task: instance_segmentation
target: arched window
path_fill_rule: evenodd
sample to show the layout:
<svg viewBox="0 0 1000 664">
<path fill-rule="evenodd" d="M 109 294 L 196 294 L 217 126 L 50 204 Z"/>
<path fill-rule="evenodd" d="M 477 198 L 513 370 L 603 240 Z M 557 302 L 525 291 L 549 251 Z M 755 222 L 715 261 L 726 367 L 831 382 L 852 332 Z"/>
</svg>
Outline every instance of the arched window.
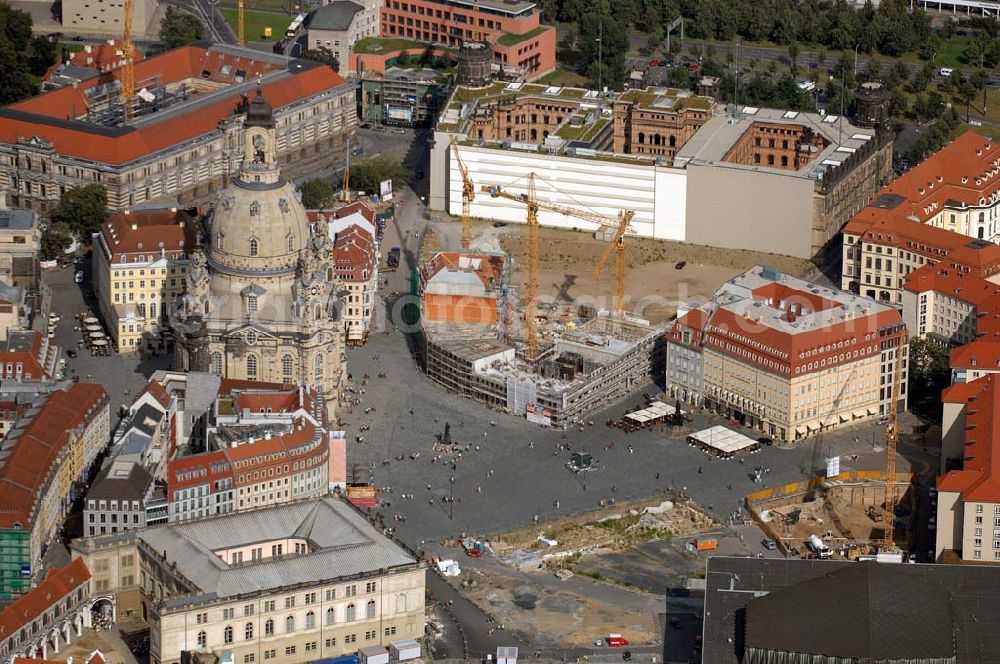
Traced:
<svg viewBox="0 0 1000 664">
<path fill-rule="evenodd" d="M 205 631 L 200 631 L 197 635 L 197 647 L 201 649 L 205 649 L 207 642 L 207 636 Z"/>
<path fill-rule="evenodd" d="M 246 373 L 249 378 L 253 379 L 257 378 L 258 364 L 256 355 L 251 354 L 247 356 L 246 365 Z"/>
<path fill-rule="evenodd" d="M 676 147 L 676 136 L 672 135 L 669 138 L 669 146 L 672 147 Z"/>
<path fill-rule="evenodd" d="M 354 621 L 356 618 L 356 606 L 352 603 L 346 607 L 345 614 L 345 621 L 350 622 Z"/>
<path fill-rule="evenodd" d="M 336 621 L 336 615 L 335 608 L 331 607 L 326 610 L 326 625 L 334 625 Z"/>
<path fill-rule="evenodd" d="M 227 625 L 224 630 L 224 644 L 231 644 L 233 641 L 233 630 L 232 626 Z"/>
<path fill-rule="evenodd" d="M 985 227 L 981 226 L 978 229 L 978 239 L 984 239 L 984 228 Z"/>
<path fill-rule="evenodd" d="M 396 598 L 396 613 L 402 613 L 406 611 L 407 601 L 405 594 L 399 594 Z"/>
<path fill-rule="evenodd" d="M 210 304 L 209 300 L 205 300 L 204 303 L 203 308 L 206 315 L 210 313 Z"/>
<path fill-rule="evenodd" d="M 254 626 L 252 622 L 248 622 L 245 626 L 245 640 L 252 640 L 254 635 Z"/>
<path fill-rule="evenodd" d="M 376 615 L 376 602 L 370 599 L 366 606 L 366 618 L 374 618 Z"/>
<path fill-rule="evenodd" d="M 323 376 L 324 368 L 324 363 L 322 354 L 317 354 L 314 361 L 314 376 L 316 380 L 321 380 Z"/>
<path fill-rule="evenodd" d="M 644 144 L 645 142 L 645 135 L 643 132 L 639 132 L 638 135 L 638 143 L 640 144 Z"/>
<path fill-rule="evenodd" d="M 222 356 L 220 352 L 212 352 L 211 355 L 211 366 L 210 370 L 213 374 L 221 376 L 222 372 Z"/>
<path fill-rule="evenodd" d="M 315 627 L 315 615 L 313 611 L 309 611 L 306 615 L 306 629 L 310 629 Z"/>
<path fill-rule="evenodd" d="M 249 244 L 250 252 L 250 256 L 258 256 L 259 250 L 259 241 L 255 238 L 251 238 Z"/>
<path fill-rule="evenodd" d="M 224 250 L 224 237 L 225 237 L 224 233 L 220 231 L 216 236 L 216 247 L 220 250 Z"/>
<path fill-rule="evenodd" d="M 784 154 L 781 158 L 781 166 L 783 167 L 787 167 L 788 165 L 788 157 Z"/>
<path fill-rule="evenodd" d="M 256 313 L 258 309 L 258 296 L 255 294 L 249 294 L 247 297 L 247 313 Z"/>
<path fill-rule="evenodd" d="M 287 251 L 290 253 L 294 251 L 294 237 L 293 235 L 289 235 L 287 239 Z"/>
<path fill-rule="evenodd" d="M 774 155 L 768 155 L 767 160 L 768 165 L 774 165 L 775 163 L 775 159 Z"/>
<path fill-rule="evenodd" d="M 265 637 L 274 636 L 274 621 L 271 619 L 267 619 L 265 623 L 265 627 L 264 632 Z"/>
<path fill-rule="evenodd" d="M 984 223 L 985 221 L 985 212 L 980 212 L 979 215 L 979 223 Z"/>
<path fill-rule="evenodd" d="M 287 354 L 282 357 L 281 363 L 282 365 L 282 372 L 283 376 L 287 377 L 291 377 L 293 373 L 294 361 L 292 355 Z"/>
<path fill-rule="evenodd" d="M 286 633 L 290 633 L 294 631 L 294 617 L 290 615 L 285 618 L 285 629 Z"/>
<path fill-rule="evenodd" d="M 260 206 L 257 201 L 253 201 L 250 206 L 250 216 L 258 216 L 260 213 Z"/>
</svg>

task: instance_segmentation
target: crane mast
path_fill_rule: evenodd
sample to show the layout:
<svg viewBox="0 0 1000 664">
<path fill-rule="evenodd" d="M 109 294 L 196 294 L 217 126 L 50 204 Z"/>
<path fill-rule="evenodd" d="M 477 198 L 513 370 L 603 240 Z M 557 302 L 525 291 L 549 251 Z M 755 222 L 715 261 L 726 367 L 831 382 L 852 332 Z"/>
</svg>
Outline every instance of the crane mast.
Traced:
<svg viewBox="0 0 1000 664">
<path fill-rule="evenodd" d="M 589 221 L 598 225 L 601 231 L 614 229 L 613 239 L 594 271 L 595 276 L 600 277 L 612 251 L 617 251 L 616 278 L 615 315 L 622 318 L 624 309 L 625 253 L 624 236 L 635 232 L 630 223 L 635 214 L 631 210 L 621 210 L 616 220 L 597 213 L 557 204 L 539 201 L 536 195 L 536 175 L 532 172 L 528 177 L 527 193 L 520 195 L 511 194 L 502 190 L 499 185 L 482 185 L 481 190 L 495 198 L 502 198 L 524 204 L 527 208 L 528 242 L 528 277 L 525 290 L 526 341 L 532 360 L 537 356 L 536 315 L 538 248 L 538 210 L 542 209 Z"/>
<path fill-rule="evenodd" d="M 238 0 L 238 42 L 241 47 L 245 46 L 245 26 L 244 19 L 245 21 L 244 12 L 244 0 Z"/>
<path fill-rule="evenodd" d="M 121 96 L 121 101 L 126 121 L 132 118 L 132 106 L 135 94 L 134 63 L 134 46 L 131 34 L 132 17 L 134 9 L 134 0 L 125 0 L 123 23 L 122 47 L 124 62 L 121 78 L 122 87 Z"/>
<path fill-rule="evenodd" d="M 471 243 L 471 227 L 470 212 L 471 204 L 475 197 L 475 188 L 468 171 L 461 157 L 455 137 L 452 135 L 451 140 L 451 144 L 461 176 L 463 182 L 462 199 L 462 215 L 461 219 L 462 225 L 461 248 L 468 251 Z"/>
</svg>

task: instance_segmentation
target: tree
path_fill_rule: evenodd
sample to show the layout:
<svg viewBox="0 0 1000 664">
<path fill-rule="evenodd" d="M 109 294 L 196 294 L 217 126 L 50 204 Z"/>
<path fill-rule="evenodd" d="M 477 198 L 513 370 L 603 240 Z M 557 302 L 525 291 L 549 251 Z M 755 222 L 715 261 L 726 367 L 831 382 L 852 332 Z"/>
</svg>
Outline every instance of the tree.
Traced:
<svg viewBox="0 0 1000 664">
<path fill-rule="evenodd" d="M 31 54 L 28 60 L 28 67 L 32 74 L 36 76 L 42 76 L 56 61 L 56 45 L 43 35 L 39 35 L 32 38 L 30 45 L 30 50 Z"/>
<path fill-rule="evenodd" d="M 621 23 L 610 16 L 590 13 L 583 16 L 579 23 L 579 36 L 578 45 L 582 59 L 589 64 L 587 72 L 593 83 L 602 85 L 614 89 L 620 89 L 624 81 L 624 72 L 625 56 L 628 49 L 627 33 Z"/>
<path fill-rule="evenodd" d="M 47 230 L 42 236 L 40 246 L 41 260 L 52 260 L 60 258 L 71 245 L 73 241 L 73 233 L 63 224 L 50 224 Z"/>
<path fill-rule="evenodd" d="M 30 78 L 25 62 L 13 48 L 11 43 L 0 39 L 0 105 L 6 105 L 32 96 L 38 92 L 38 87 Z"/>
<path fill-rule="evenodd" d="M 877 58 L 873 56 L 869 60 L 866 68 L 865 79 L 869 81 L 877 80 L 881 74 L 881 65 Z"/>
<path fill-rule="evenodd" d="M 336 54 L 328 47 L 323 46 L 312 49 L 308 49 L 301 53 L 300 57 L 304 59 L 320 62 L 329 66 L 335 71 L 339 71 L 339 61 Z"/>
<path fill-rule="evenodd" d="M 107 192 L 103 185 L 94 183 L 70 189 L 61 195 L 59 204 L 53 212 L 52 219 L 54 224 L 60 224 L 86 244 L 90 243 L 92 234 L 97 233 L 109 215 L 107 204 Z"/>
<path fill-rule="evenodd" d="M 899 60 L 898 59 L 890 70 L 889 79 L 890 85 L 897 86 L 907 79 L 909 75 L 909 69 L 906 64 Z"/>
<path fill-rule="evenodd" d="M 413 173 L 399 162 L 385 155 L 381 155 L 359 161 L 351 165 L 350 176 L 350 184 L 353 189 L 370 193 L 377 193 L 381 182 L 387 180 L 393 180 L 395 184 L 408 181 L 413 177 Z"/>
<path fill-rule="evenodd" d="M 934 74 L 934 66 L 931 61 L 927 61 L 919 71 L 915 73 L 910 85 L 912 90 L 917 93 L 923 92 L 933 80 Z"/>
<path fill-rule="evenodd" d="M 334 201 L 334 191 L 332 185 L 328 180 L 320 178 L 316 178 L 303 181 L 300 187 L 302 197 L 302 205 L 308 209 L 320 209 L 328 206 Z"/>
<path fill-rule="evenodd" d="M 200 20 L 195 16 L 182 12 L 169 5 L 160 26 L 159 39 L 169 48 L 175 48 L 202 39 L 204 35 L 204 27 Z"/>
<path fill-rule="evenodd" d="M 9 4 L 3 1 L 0 5 L 0 33 L 16 53 L 23 53 L 27 48 L 32 35 L 33 25 L 32 17 L 28 12 L 12 8 Z"/>
<path fill-rule="evenodd" d="M 788 45 L 788 55 L 790 60 L 791 70 L 793 76 L 797 74 L 797 61 L 800 51 L 798 44 L 795 41 Z"/>
</svg>

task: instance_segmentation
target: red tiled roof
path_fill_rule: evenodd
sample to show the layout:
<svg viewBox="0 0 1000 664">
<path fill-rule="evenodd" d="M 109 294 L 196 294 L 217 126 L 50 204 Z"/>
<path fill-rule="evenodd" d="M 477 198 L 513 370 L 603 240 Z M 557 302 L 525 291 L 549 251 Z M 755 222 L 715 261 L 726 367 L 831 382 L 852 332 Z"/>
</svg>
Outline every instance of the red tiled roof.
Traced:
<svg viewBox="0 0 1000 664">
<path fill-rule="evenodd" d="M 492 287 L 499 287 L 504 268 L 505 260 L 503 256 L 488 254 L 483 254 L 452 252 L 440 252 L 434 256 L 421 269 L 424 281 L 427 281 L 444 269 L 474 272 L 488 289 Z M 479 268 L 474 270 L 471 266 L 465 267 L 460 265 L 461 259 L 469 259 L 469 261 L 479 261 Z"/>
<path fill-rule="evenodd" d="M 215 481 L 233 477 L 232 467 L 223 450 L 214 450 L 208 452 L 175 458 L 169 461 L 166 475 L 168 501 L 173 501 L 176 491 L 204 484 L 214 486 Z M 189 478 L 185 475 L 190 471 L 195 471 Z M 200 474 L 203 469 L 204 475 Z"/>
<path fill-rule="evenodd" d="M 364 282 L 369 280 L 374 273 L 378 260 L 374 239 L 368 232 L 355 223 L 347 228 L 337 233 L 331 255 L 334 260 L 334 266 L 337 276 L 346 281 L 353 282 Z"/>
<path fill-rule="evenodd" d="M 36 501 L 51 498 L 40 494 L 44 480 L 69 439 L 69 432 L 85 423 L 88 413 L 103 399 L 107 398 L 104 388 L 97 384 L 85 383 L 75 383 L 67 390 L 57 390 L 52 393 L 32 419 L 24 424 L 10 453 L 0 466 L 0 528 L 11 528 L 17 523 L 26 529 L 34 526 L 31 522 Z"/>
<path fill-rule="evenodd" d="M 333 212 L 335 219 L 341 219 L 355 213 L 359 213 L 369 222 L 374 223 L 375 217 L 374 211 L 363 201 L 355 201 L 334 210 Z"/>
<path fill-rule="evenodd" d="M 0 113 L 0 142 L 14 145 L 20 137 L 37 136 L 51 141 L 59 153 L 93 161 L 120 165 L 213 131 L 221 120 L 232 114 L 239 99 L 237 91 L 216 102 L 182 112 L 165 113 L 158 119 L 138 127 L 127 127 L 122 130 L 97 130 L 94 126 L 74 120 L 83 115 L 88 106 L 87 90 L 121 75 L 117 70 L 110 74 L 36 96 L 9 106 Z M 136 88 L 155 83 L 172 83 L 190 79 L 201 79 L 207 71 L 209 80 L 234 84 L 237 71 L 244 72 L 245 81 L 282 67 L 271 62 L 221 54 L 202 46 L 188 45 L 142 61 L 135 65 Z M 263 84 L 263 94 L 274 108 L 279 108 L 343 84 L 345 80 L 327 66 L 306 64 L 289 76 Z M 17 112 L 33 114 L 64 122 L 58 125 L 21 115 Z M 230 69 L 226 76 L 221 73 L 226 64 Z"/>
<path fill-rule="evenodd" d="M 966 426 L 963 468 L 957 471 L 950 471 L 938 479 L 938 490 L 962 492 L 964 501 L 1000 502 L 1000 375 L 992 374 L 969 383 L 967 388 L 960 390 L 952 388 L 945 391 L 948 402 L 955 403 L 959 396 L 965 397 L 966 409 Z"/>
<path fill-rule="evenodd" d="M 868 315 L 835 322 L 824 327 L 795 334 L 744 318 L 732 310 L 720 307 L 711 317 L 704 344 L 719 353 L 732 356 L 768 371 L 776 371 L 767 361 L 782 367 L 784 375 L 793 375 L 796 368 L 813 364 L 816 371 L 843 361 L 838 356 L 856 351 L 860 354 L 853 361 L 880 353 L 880 339 L 865 341 L 864 336 L 891 327 L 898 327 L 898 333 L 906 334 L 898 310 L 885 308 Z M 837 342 L 854 340 L 858 342 L 836 348 Z M 738 336 L 756 342 L 761 347 L 753 347 Z M 799 355 L 808 351 L 818 351 L 805 357 Z M 829 351 L 821 351 L 828 346 L 832 346 Z"/>
<path fill-rule="evenodd" d="M 139 394 L 148 393 L 153 397 L 165 408 L 169 406 L 171 398 L 169 394 L 161 383 L 151 379 Z"/>
<path fill-rule="evenodd" d="M 949 206 L 979 205 L 981 199 L 990 200 L 1000 192 L 1000 145 L 972 131 L 967 131 L 952 142 L 875 194 L 874 202 L 854 216 L 844 229 L 843 233 L 864 236 L 865 240 L 906 250 L 939 261 L 948 261 L 985 277 L 1000 271 L 1000 246 L 992 244 L 977 246 L 971 237 L 923 223 Z M 902 201 L 893 206 L 876 205 L 882 196 L 902 196 Z"/>
<path fill-rule="evenodd" d="M 125 255 L 130 259 L 139 254 L 158 255 L 163 250 L 170 258 L 180 258 L 187 250 L 195 244 L 196 234 L 195 226 L 186 212 L 168 209 L 146 211 L 120 212 L 113 214 L 102 227 L 102 236 L 111 254 L 113 262 L 118 262 L 120 256 Z"/>
<path fill-rule="evenodd" d="M 75 558 L 64 567 L 50 571 L 45 580 L 9 605 L 0 614 L 0 639 L 6 639 L 24 626 L 30 623 L 92 577 L 82 558 Z"/>
<path fill-rule="evenodd" d="M 123 66 L 124 62 L 124 52 L 121 44 L 112 39 L 102 43 L 92 45 L 88 44 L 81 50 L 71 54 L 68 63 L 75 66 L 96 69 L 102 72 L 108 72 Z M 55 75 L 60 67 L 64 63 L 60 61 L 50 67 L 42 79 L 47 81 Z M 133 45 L 133 62 L 140 62 L 143 58 L 142 52 Z"/>
</svg>

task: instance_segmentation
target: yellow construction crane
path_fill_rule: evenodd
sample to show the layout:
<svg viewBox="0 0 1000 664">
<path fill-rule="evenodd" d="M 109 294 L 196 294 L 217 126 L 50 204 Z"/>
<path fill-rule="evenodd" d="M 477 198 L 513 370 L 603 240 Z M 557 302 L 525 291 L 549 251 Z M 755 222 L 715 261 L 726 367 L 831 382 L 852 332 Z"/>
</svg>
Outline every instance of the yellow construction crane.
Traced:
<svg viewBox="0 0 1000 664">
<path fill-rule="evenodd" d="M 903 355 L 902 351 L 906 330 L 899 332 L 895 349 L 894 377 L 892 386 L 890 410 L 885 430 L 886 434 L 886 451 L 887 455 L 886 472 L 885 503 L 886 514 L 882 550 L 888 552 L 894 552 L 896 548 L 894 537 L 894 523 L 897 500 L 895 479 L 896 475 L 896 454 L 898 439 L 898 403 L 900 396 Z"/>
<path fill-rule="evenodd" d="M 134 65 L 134 46 L 131 34 L 132 17 L 134 8 L 134 0 L 126 0 L 124 8 L 122 46 L 124 65 L 122 69 L 122 81 L 121 100 L 126 120 L 130 119 L 132 115 L 132 108 L 135 92 Z"/>
<path fill-rule="evenodd" d="M 614 316 L 618 319 L 624 319 L 625 283 L 625 234 L 636 233 L 629 223 L 634 216 L 634 211 L 624 210 L 619 213 L 616 226 L 612 226 L 614 232 L 611 242 L 605 251 L 594 270 L 594 277 L 600 278 L 612 252 L 616 252 L 616 289 L 614 301 Z M 607 221 L 600 221 L 602 232 L 608 227 Z"/>
<path fill-rule="evenodd" d="M 349 187 L 350 167 L 350 141 L 348 138 L 346 149 L 345 169 L 343 177 L 343 182 L 340 197 L 341 202 L 347 203 L 350 202 L 350 191 Z"/>
<path fill-rule="evenodd" d="M 454 152 L 463 183 L 462 198 L 462 225 L 461 248 L 464 250 L 468 250 L 471 243 L 471 231 L 470 210 L 471 204 L 474 200 L 475 196 L 475 189 L 467 168 L 461 158 L 457 142 L 454 135 L 451 136 L 451 146 Z"/>
<path fill-rule="evenodd" d="M 244 0 L 238 0 L 238 40 L 240 47 L 245 46 L 244 17 Z"/>
<path fill-rule="evenodd" d="M 622 316 L 624 305 L 624 280 L 625 274 L 624 235 L 635 232 L 630 223 L 635 213 L 626 209 L 620 212 L 617 219 L 612 218 L 590 211 L 537 200 L 535 181 L 537 177 L 533 172 L 528 175 L 527 194 L 516 195 L 505 192 L 498 185 L 482 186 L 481 190 L 496 198 L 502 198 L 522 203 L 527 206 L 528 240 L 528 277 L 525 292 L 526 339 L 532 360 L 537 356 L 536 315 L 538 248 L 537 238 L 538 218 L 538 210 L 542 209 L 589 221 L 598 225 L 601 232 L 614 228 L 614 239 L 595 270 L 595 274 L 599 276 L 612 250 L 618 246 L 618 263 L 615 307 L 617 316 Z"/>
</svg>

